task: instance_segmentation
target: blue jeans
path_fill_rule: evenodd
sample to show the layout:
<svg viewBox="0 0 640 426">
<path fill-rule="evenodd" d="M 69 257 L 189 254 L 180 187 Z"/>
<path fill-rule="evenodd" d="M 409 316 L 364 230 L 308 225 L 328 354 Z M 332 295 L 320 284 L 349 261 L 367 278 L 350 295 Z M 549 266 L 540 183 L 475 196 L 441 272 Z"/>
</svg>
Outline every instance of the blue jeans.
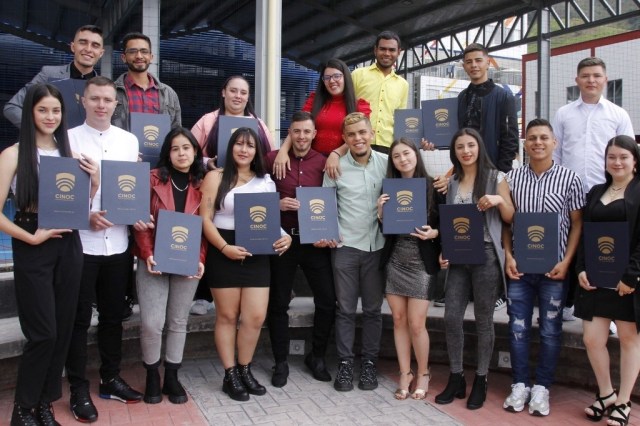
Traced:
<svg viewBox="0 0 640 426">
<path fill-rule="evenodd" d="M 562 314 L 563 302 L 567 288 L 565 281 L 552 280 L 541 274 L 525 274 L 518 280 L 509 280 L 507 293 L 511 363 L 513 372 L 513 383 L 523 383 L 527 386 L 531 386 L 529 371 L 529 360 L 532 318 L 535 299 L 538 298 L 540 327 L 540 341 L 538 361 L 536 368 L 536 383 L 547 388 L 553 383 L 557 362 L 561 348 L 562 338 Z"/>
</svg>

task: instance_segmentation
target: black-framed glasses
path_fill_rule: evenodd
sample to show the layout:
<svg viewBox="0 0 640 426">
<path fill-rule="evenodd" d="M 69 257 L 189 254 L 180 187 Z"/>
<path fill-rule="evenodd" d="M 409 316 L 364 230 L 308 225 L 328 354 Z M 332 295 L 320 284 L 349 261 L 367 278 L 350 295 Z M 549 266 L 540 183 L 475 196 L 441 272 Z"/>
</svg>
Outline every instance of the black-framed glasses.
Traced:
<svg viewBox="0 0 640 426">
<path fill-rule="evenodd" d="M 135 48 L 125 49 L 125 54 L 134 56 L 138 54 L 139 53 L 146 57 L 148 55 L 152 52 L 148 49 L 144 48 L 140 49 Z"/>
<path fill-rule="evenodd" d="M 342 79 L 343 75 L 342 73 L 334 73 L 336 74 L 327 75 L 323 75 L 322 78 L 323 81 L 328 82 L 332 80 L 339 81 Z"/>
</svg>

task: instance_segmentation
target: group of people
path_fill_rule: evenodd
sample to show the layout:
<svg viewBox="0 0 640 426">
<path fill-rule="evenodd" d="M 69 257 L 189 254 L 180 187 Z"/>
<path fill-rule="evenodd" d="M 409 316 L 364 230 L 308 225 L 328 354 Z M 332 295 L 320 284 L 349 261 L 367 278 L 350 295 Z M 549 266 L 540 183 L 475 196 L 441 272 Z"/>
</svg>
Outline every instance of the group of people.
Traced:
<svg viewBox="0 0 640 426">
<path fill-rule="evenodd" d="M 429 335 L 425 322 L 438 271 L 446 268 L 445 329 L 451 371 L 446 387 L 434 399 L 444 405 L 468 394 L 463 369 L 463 319 L 470 295 L 473 299 L 477 341 L 477 367 L 466 407 L 477 410 L 485 403 L 494 339 L 493 313 L 497 300 L 505 294 L 508 306 L 513 386 L 502 407 L 518 413 L 528 404 L 530 415 L 549 415 L 549 394 L 561 346 L 562 314 L 572 274 L 579 286 L 575 313 L 583 319 L 585 344 L 599 387 L 595 402 L 584 413 L 594 421 L 608 414 L 610 426 L 627 425 L 630 411 L 630 395 L 640 368 L 640 298 L 634 288 L 640 277 L 638 266 L 638 152 L 628 114 L 601 96 L 606 83 L 606 65 L 596 57 L 580 61 L 576 81 L 582 97 L 558 111 L 553 123 L 535 118 L 526 127 L 524 148 L 530 163 L 510 170 L 519 145 L 514 96 L 488 78 L 489 56 L 483 45 L 471 44 L 465 50 L 463 64 L 472 84 L 459 95 L 458 114 L 461 127 L 450 143 L 451 174 L 432 178 L 427 174 L 420 150 L 410 141 L 393 139 L 393 111 L 407 107 L 408 83 L 393 70 L 401 48 L 399 36 L 387 30 L 375 38 L 373 65 L 352 71 L 339 59 L 330 59 L 321 69 L 316 89 L 293 119 L 286 138 L 278 152 L 271 133 L 252 108 L 249 83 L 241 76 L 228 77 L 223 86 L 218 109 L 203 116 L 190 131 L 182 127 L 177 94 L 147 71 L 153 57 L 150 39 L 139 32 L 124 36 L 122 58 L 129 70 L 115 81 L 97 75 L 93 68 L 104 52 L 101 29 L 92 25 L 79 28 L 70 46 L 75 58 L 69 66 L 47 67 L 5 105 L 5 115 L 20 128 L 19 142 L 0 154 L 0 202 L 13 190 L 19 210 L 13 222 L 0 214 L 0 229 L 12 236 L 19 321 L 27 339 L 18 373 L 12 425 L 57 425 L 51 403 L 61 397 L 61 373 L 65 366 L 71 389 L 70 409 L 77 420 L 91 423 L 99 418 L 86 380 L 87 334 L 94 302 L 99 312 L 100 397 L 128 403 L 159 403 L 166 394 L 171 403 L 182 404 L 189 398 L 177 378 L 184 350 L 189 309 L 200 280 L 210 289 L 216 308 L 215 345 L 225 372 L 221 390 L 239 402 L 267 392 L 250 370 L 262 326 L 267 321 L 275 364 L 270 384 L 280 388 L 288 382 L 288 311 L 296 268 L 300 266 L 312 290 L 315 307 L 311 350 L 303 361 L 316 381 L 332 381 L 325 357 L 334 325 L 338 365 L 333 387 L 342 393 L 354 389 L 356 310 L 361 299 L 362 335 L 358 388 L 365 391 L 378 388 L 377 365 L 382 329 L 381 308 L 385 295 L 392 312 L 399 373 L 395 399 L 425 399 L 429 390 Z M 138 161 L 138 140 L 128 130 L 130 112 L 167 113 L 173 123 L 151 172 L 150 219 L 128 227 L 111 223 L 101 205 L 101 160 Z M 90 230 L 38 229 L 38 169 L 41 156 L 77 157 L 81 169 L 91 176 Z M 599 289 L 586 274 L 581 232 L 583 221 L 627 221 L 631 234 L 629 265 L 615 290 Z M 156 272 L 154 256 L 155 222 L 161 209 L 202 216 L 203 232 L 197 274 L 188 277 Z M 559 256 L 554 267 L 545 274 L 520 274 L 513 252 L 512 224 L 519 212 L 553 212 L 559 216 Z M 273 256 L 253 254 L 235 242 L 234 194 L 279 192 L 281 217 L 280 237 L 273 244 Z M 441 254 L 439 205 L 474 204 L 484 217 L 485 264 L 479 265 L 452 264 Z M 381 192 L 383 178 L 423 178 L 427 183 L 428 222 L 407 235 L 384 236 L 383 213 L 390 196 Z M 301 245 L 296 187 L 335 187 L 340 238 Z M 120 376 L 122 317 L 135 254 L 137 258 L 136 286 L 141 318 L 141 352 L 146 375 L 145 392 L 134 391 Z M 63 78 L 85 79 L 85 123 L 67 131 L 62 94 L 47 81 Z M 223 165 L 217 161 L 219 115 L 254 117 L 259 131 L 241 126 L 230 137 Z M 621 340 L 620 387 L 616 392 L 609 373 L 608 326 L 614 320 Z M 530 338 L 535 300 L 539 306 L 540 350 L 534 384 L 529 375 Z M 413 351 L 418 370 L 410 368 Z M 421 148 L 433 149 L 426 139 Z"/>
</svg>

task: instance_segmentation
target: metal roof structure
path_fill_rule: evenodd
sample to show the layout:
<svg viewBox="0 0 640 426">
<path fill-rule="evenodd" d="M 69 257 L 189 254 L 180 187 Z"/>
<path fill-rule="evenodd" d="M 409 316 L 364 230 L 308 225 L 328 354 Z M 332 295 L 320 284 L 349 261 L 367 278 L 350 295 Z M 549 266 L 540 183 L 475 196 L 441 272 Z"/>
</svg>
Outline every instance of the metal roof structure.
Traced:
<svg viewBox="0 0 640 426">
<path fill-rule="evenodd" d="M 538 36 L 538 11 L 548 7 L 551 23 L 549 36 L 640 15 L 640 0 L 282 0 L 282 56 L 315 70 L 328 58 L 337 57 L 351 65 L 370 60 L 375 36 L 381 31 L 390 29 L 398 32 L 406 49 L 417 57 L 411 66 L 415 69 L 453 59 L 466 44 L 477 41 L 493 48 L 535 41 Z M 76 28 L 84 24 L 98 24 L 105 29 L 105 40 L 115 40 L 114 49 L 119 49 L 117 42 L 127 32 L 141 30 L 143 0 L 5 0 L 0 3 L 0 30 L 47 46 L 66 51 Z M 255 40 L 256 0 L 158 0 L 160 4 L 160 33 L 163 40 L 213 30 L 218 30 L 253 44 Z M 509 29 L 502 24 L 509 17 L 513 21 Z M 466 33 L 464 40 L 455 34 Z"/>
</svg>

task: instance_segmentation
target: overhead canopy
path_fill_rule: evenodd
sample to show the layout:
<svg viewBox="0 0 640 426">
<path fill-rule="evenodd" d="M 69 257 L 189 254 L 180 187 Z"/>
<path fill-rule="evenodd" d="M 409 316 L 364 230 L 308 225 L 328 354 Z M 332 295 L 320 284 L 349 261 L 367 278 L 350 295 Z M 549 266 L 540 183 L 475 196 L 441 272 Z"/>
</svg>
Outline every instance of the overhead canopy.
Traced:
<svg viewBox="0 0 640 426">
<path fill-rule="evenodd" d="M 444 35 L 499 19 L 535 10 L 539 2 L 532 0 L 486 0 L 480 1 L 443 0 L 282 0 L 282 55 L 300 64 L 315 69 L 330 57 L 337 57 L 352 65 L 371 58 L 374 39 L 379 32 L 390 29 L 399 33 L 403 41 L 403 47 L 411 47 Z M 48 46 L 65 50 L 77 27 L 88 23 L 104 26 L 107 40 L 115 40 L 114 48 L 118 49 L 117 41 L 127 32 L 141 29 L 142 0 L 8 0 L 0 2 L 0 30 Z M 251 43 L 255 43 L 255 0 L 161 0 L 161 38 L 166 39 L 204 31 L 218 30 Z"/>
</svg>

